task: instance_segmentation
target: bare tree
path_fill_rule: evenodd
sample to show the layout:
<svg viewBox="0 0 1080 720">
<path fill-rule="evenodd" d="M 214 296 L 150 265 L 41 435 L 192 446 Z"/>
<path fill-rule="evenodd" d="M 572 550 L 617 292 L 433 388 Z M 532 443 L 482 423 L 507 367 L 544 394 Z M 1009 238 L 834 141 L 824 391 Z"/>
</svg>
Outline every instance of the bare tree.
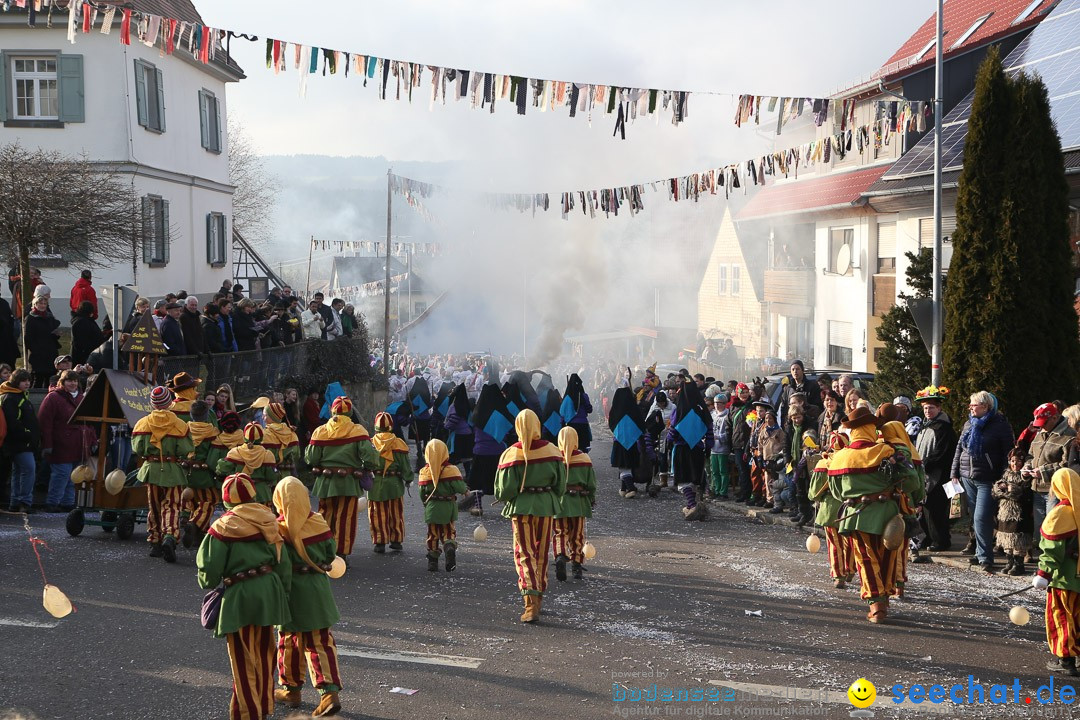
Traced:
<svg viewBox="0 0 1080 720">
<path fill-rule="evenodd" d="M 32 290 L 29 270 L 31 254 L 41 246 L 71 262 L 93 267 L 105 267 L 130 260 L 135 253 L 142 234 L 142 223 L 136 194 L 128 176 L 104 169 L 84 156 L 69 156 L 40 148 L 31 150 L 15 143 L 0 146 L 0 243 L 10 263 L 17 263 L 21 278 L 19 290 L 24 311 L 29 309 Z"/>
<path fill-rule="evenodd" d="M 277 196 L 280 191 L 280 184 L 277 178 L 266 170 L 265 164 L 239 121 L 230 117 L 228 124 L 230 181 L 236 188 L 233 198 L 233 226 L 250 244 L 263 244 L 270 227 Z"/>
</svg>

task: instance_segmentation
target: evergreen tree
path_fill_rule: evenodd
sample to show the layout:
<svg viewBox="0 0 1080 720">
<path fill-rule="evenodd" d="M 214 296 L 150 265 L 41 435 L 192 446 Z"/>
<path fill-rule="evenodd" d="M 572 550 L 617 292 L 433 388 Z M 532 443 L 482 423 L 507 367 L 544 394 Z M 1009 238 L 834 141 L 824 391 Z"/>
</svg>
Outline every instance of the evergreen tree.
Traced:
<svg viewBox="0 0 1080 720">
<path fill-rule="evenodd" d="M 1068 228 L 1068 190 L 1059 140 L 1050 113 L 1049 99 L 1042 81 L 1022 74 L 1006 78 L 997 49 L 990 51 L 978 74 L 956 204 L 957 224 L 945 306 L 944 372 L 953 392 L 953 412 L 960 412 L 972 392 L 985 389 L 995 394 L 1017 428 L 1025 426 L 1034 406 L 1072 392 L 1078 375 L 1072 364 L 1080 348 L 1077 318 L 1073 305 L 1074 286 Z"/>
<path fill-rule="evenodd" d="M 913 294 L 900 293 L 900 301 L 882 316 L 880 324 L 875 331 L 878 340 L 885 343 L 878 356 L 874 382 L 870 389 L 870 399 L 874 405 L 890 401 L 901 394 L 913 399 L 916 392 L 930 383 L 931 359 L 907 304 L 909 300 L 929 298 L 932 292 L 932 251 L 924 249 L 917 254 L 909 252 L 905 254 L 909 261 L 906 277 Z"/>
</svg>

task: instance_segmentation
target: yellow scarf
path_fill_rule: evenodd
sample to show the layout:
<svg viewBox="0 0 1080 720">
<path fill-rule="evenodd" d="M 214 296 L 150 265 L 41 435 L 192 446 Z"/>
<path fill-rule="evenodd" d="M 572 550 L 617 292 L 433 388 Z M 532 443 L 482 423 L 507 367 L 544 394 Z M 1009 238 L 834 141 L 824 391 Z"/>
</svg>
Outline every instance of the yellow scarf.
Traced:
<svg viewBox="0 0 1080 720">
<path fill-rule="evenodd" d="M 521 464 L 525 465 L 519 493 L 524 491 L 527 470 L 529 462 L 548 462 L 553 461 L 564 462 L 564 458 L 556 446 L 545 441 L 540 441 L 540 425 L 538 417 L 532 410 L 527 409 L 521 411 L 515 420 L 515 431 L 520 441 L 508 448 L 500 457 L 499 468 L 502 469 Z M 534 443 L 538 443 L 538 447 L 533 447 Z"/>
<path fill-rule="evenodd" d="M 243 462 L 244 466 L 242 472 L 250 475 L 265 464 L 274 464 L 274 455 L 268 450 L 258 445 L 252 445 L 244 444 L 230 449 L 225 458 L 234 462 L 239 461 Z"/>
<path fill-rule="evenodd" d="M 1041 527 L 1041 535 L 1050 540 L 1060 540 L 1077 532 L 1080 527 L 1080 509 L 1077 505 L 1080 500 L 1080 475 L 1068 468 L 1060 468 L 1052 475 L 1051 490 L 1060 502 L 1048 513 Z M 1077 572 L 1080 573 L 1080 558 L 1077 558 Z"/>
<path fill-rule="evenodd" d="M 276 518 L 271 510 L 262 504 L 252 502 L 232 506 L 229 510 L 211 525 L 210 533 L 221 538 L 241 541 L 259 535 L 268 543 L 274 546 L 277 559 L 280 561 L 283 540 Z"/>
<path fill-rule="evenodd" d="M 273 502 L 280 514 L 278 518 L 278 528 L 284 540 L 290 543 L 306 564 L 318 572 L 325 573 L 323 569 L 314 563 L 307 554 L 305 541 L 315 538 L 320 539 L 333 538 L 331 530 L 321 514 L 312 512 L 308 490 L 297 478 L 290 476 L 282 479 L 275 488 L 273 494 Z"/>
<path fill-rule="evenodd" d="M 872 423 L 851 429 L 850 445 L 834 453 L 829 463 L 829 476 L 870 473 L 876 472 L 882 463 L 893 455 L 895 451 L 891 445 L 877 442 L 877 430 Z M 858 445 L 855 449 L 851 445 Z"/>
<path fill-rule="evenodd" d="M 311 437 L 311 444 L 333 444 L 351 440 L 360 440 L 368 438 L 368 433 L 364 427 L 353 422 L 351 418 L 345 415 L 335 415 L 325 424 L 316 428 Z"/>
<path fill-rule="evenodd" d="M 26 394 L 21 390 L 19 390 L 16 386 L 12 385 L 10 381 L 4 381 L 0 386 L 0 393 L 11 394 Z"/>
<path fill-rule="evenodd" d="M 241 445 L 244 443 L 243 431 L 239 429 L 231 432 L 220 432 L 215 439 L 214 445 L 228 449 L 231 449 Z"/>
<path fill-rule="evenodd" d="M 187 424 L 193 443 L 197 447 L 206 440 L 212 440 L 218 436 L 219 431 L 214 425 L 204 422 L 189 421 Z"/>
<path fill-rule="evenodd" d="M 881 436 L 884 442 L 894 446 L 904 446 L 909 450 L 913 462 L 917 463 L 921 463 L 921 457 L 911 441 L 903 424 L 898 421 L 891 421 L 883 425 L 881 429 Z"/>
<path fill-rule="evenodd" d="M 421 470 L 418 483 L 423 486 L 433 485 L 432 492 L 428 497 L 428 501 L 433 497 L 441 479 L 445 478 L 449 480 L 460 479 L 461 475 L 457 467 L 449 464 L 449 450 L 444 442 L 435 438 L 425 445 L 425 459 L 427 463 Z"/>
<path fill-rule="evenodd" d="M 394 461 L 394 452 L 400 452 L 409 453 L 408 445 L 396 435 L 389 432 L 378 433 L 372 437 L 372 442 L 375 448 L 384 461 L 383 474 L 387 472 Z"/>
<path fill-rule="evenodd" d="M 266 446 L 272 446 L 279 447 L 283 450 L 299 443 L 296 433 L 289 426 L 282 423 L 268 423 L 264 430 L 263 444 Z"/>
<path fill-rule="evenodd" d="M 187 425 L 172 412 L 168 410 L 153 410 L 150 414 L 140 419 L 133 429 L 133 435 L 142 435 L 149 434 L 151 438 L 151 444 L 161 451 L 161 440 L 166 437 L 184 437 L 188 431 Z"/>
</svg>

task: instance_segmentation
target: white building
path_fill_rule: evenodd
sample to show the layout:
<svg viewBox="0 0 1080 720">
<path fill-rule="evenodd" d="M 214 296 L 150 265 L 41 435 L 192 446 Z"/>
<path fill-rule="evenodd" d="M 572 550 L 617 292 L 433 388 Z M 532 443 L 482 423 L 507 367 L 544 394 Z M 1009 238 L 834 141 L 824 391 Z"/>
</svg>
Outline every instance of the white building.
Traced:
<svg viewBox="0 0 1080 720">
<path fill-rule="evenodd" d="M 140 42 L 133 31 L 130 46 L 119 42 L 120 12 L 107 36 L 99 32 L 104 13 L 97 13 L 98 23 L 88 35 L 78 31 L 75 45 L 67 40 L 67 12 L 54 7 L 50 29 L 44 11 L 38 13 L 35 27 L 28 26 L 27 10 L 14 7 L 0 15 L 0 145 L 17 141 L 27 148 L 43 148 L 69 155 L 85 154 L 93 161 L 129 177 L 143 203 L 142 249 L 126 264 L 103 268 L 93 267 L 95 288 L 129 283 L 151 298 L 182 289 L 208 297 L 232 276 L 231 245 L 233 186 L 229 183 L 226 84 L 244 78 L 241 68 L 218 46 L 215 60 L 203 65 L 183 46 L 170 55 Z M 64 309 L 70 290 L 84 266 L 81 259 L 61 256 L 44 240 L 31 260 L 53 292 L 53 307 Z M 203 23 L 191 0 L 131 0 L 124 7 L 190 22 Z M 56 311 L 57 317 L 67 319 L 67 312 Z"/>
</svg>

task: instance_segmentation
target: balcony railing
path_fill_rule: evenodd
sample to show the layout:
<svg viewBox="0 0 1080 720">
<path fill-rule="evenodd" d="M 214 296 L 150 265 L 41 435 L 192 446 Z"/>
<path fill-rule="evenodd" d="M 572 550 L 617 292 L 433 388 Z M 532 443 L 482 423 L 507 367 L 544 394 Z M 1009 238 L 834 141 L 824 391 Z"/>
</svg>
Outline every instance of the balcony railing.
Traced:
<svg viewBox="0 0 1080 720">
<path fill-rule="evenodd" d="M 767 302 L 772 302 L 803 306 L 813 306 L 814 302 L 815 280 L 815 270 L 811 268 L 773 268 L 765 270 L 764 279 L 764 297 Z"/>
</svg>

